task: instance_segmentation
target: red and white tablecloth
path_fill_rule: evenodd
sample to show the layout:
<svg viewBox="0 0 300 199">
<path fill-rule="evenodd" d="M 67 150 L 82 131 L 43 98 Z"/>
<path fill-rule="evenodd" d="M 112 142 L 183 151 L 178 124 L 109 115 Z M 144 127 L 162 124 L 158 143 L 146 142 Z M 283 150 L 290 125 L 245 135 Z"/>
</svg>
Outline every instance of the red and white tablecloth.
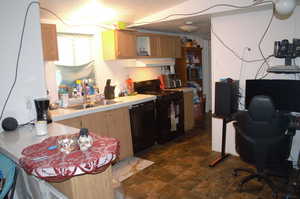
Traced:
<svg viewBox="0 0 300 199">
<path fill-rule="evenodd" d="M 83 174 L 96 173 L 104 171 L 119 155 L 119 142 L 116 138 L 101 137 L 94 134 L 90 133 L 93 139 L 93 146 L 84 152 L 76 150 L 68 154 L 61 152 L 59 148 L 50 151 L 48 147 L 58 145 L 57 141 L 61 136 L 50 137 L 42 141 L 41 143 L 35 144 L 25 148 L 22 152 L 23 157 L 19 161 L 21 165 L 27 173 L 31 174 L 48 181 L 59 181 L 67 179 L 77 175 Z"/>
</svg>

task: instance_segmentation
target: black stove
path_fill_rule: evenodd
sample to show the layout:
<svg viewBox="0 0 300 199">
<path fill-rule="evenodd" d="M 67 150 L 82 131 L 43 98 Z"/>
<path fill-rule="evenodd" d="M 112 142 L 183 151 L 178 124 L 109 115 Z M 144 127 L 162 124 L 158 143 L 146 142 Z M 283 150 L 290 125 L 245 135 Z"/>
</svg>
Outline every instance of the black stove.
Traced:
<svg viewBox="0 0 300 199">
<path fill-rule="evenodd" d="M 162 98 L 179 97 L 179 98 L 183 96 L 183 95 L 182 91 L 175 91 L 177 90 L 172 91 L 168 90 L 164 90 L 160 88 L 160 80 L 156 79 L 152 80 L 150 80 L 138 82 L 134 82 L 134 87 L 135 91 L 141 94 L 143 94 L 156 95 L 158 100 Z"/>
<path fill-rule="evenodd" d="M 156 109 L 156 122 L 157 128 L 156 137 L 156 141 L 160 144 L 164 143 L 177 137 L 184 134 L 184 114 L 183 95 L 183 91 L 167 91 L 160 88 L 160 80 L 156 79 L 154 80 L 150 80 L 138 82 L 134 82 L 134 87 L 135 91 L 141 94 L 147 94 L 156 95 L 157 97 L 155 105 Z"/>
</svg>

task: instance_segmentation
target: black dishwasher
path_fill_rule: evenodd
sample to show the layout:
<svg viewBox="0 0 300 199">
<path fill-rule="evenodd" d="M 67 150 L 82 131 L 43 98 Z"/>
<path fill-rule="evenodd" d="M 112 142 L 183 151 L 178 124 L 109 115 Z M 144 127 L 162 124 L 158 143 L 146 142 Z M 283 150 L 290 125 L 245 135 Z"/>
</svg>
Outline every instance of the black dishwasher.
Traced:
<svg viewBox="0 0 300 199">
<path fill-rule="evenodd" d="M 156 126 L 155 119 L 155 106 L 154 101 L 150 101 L 150 102 L 141 103 L 136 105 L 133 105 L 130 110 L 130 114 L 131 128 L 133 147 L 134 153 L 136 153 L 149 147 L 155 144 L 155 139 Z"/>
</svg>

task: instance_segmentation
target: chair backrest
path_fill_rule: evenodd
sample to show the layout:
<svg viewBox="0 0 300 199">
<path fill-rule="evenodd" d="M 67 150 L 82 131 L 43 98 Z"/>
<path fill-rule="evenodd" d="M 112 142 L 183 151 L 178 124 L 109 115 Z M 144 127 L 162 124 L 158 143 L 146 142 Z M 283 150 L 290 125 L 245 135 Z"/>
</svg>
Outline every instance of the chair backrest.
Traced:
<svg viewBox="0 0 300 199">
<path fill-rule="evenodd" d="M 0 199 L 3 199 L 9 192 L 11 188 L 14 183 L 16 170 L 16 166 L 14 162 L 2 154 L 0 154 L 0 168 L 5 178 L 5 181 L 4 186 L 1 192 L 0 193 Z"/>
<path fill-rule="evenodd" d="M 235 115 L 236 122 L 234 125 L 236 129 L 236 150 L 244 161 L 254 164 L 260 167 L 271 167 L 281 163 L 288 158 L 291 148 L 291 143 L 292 139 L 290 136 L 286 136 L 286 131 L 289 124 L 289 119 L 275 110 L 274 105 L 270 97 L 261 95 L 254 97 L 250 103 L 248 111 L 242 111 Z"/>
</svg>

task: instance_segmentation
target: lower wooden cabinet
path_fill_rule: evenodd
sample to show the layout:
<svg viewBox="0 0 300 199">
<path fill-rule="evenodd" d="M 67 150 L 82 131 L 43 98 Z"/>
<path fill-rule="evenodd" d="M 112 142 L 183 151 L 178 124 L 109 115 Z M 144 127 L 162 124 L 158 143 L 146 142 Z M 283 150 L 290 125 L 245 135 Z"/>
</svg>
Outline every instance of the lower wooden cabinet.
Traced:
<svg viewBox="0 0 300 199">
<path fill-rule="evenodd" d="M 130 119 L 128 107 L 125 107 L 112 110 L 93 113 L 79 117 L 74 118 L 60 121 L 57 122 L 59 123 L 73 127 L 78 128 L 88 128 L 92 132 L 100 136 L 104 136 L 117 138 L 120 142 L 120 154 L 119 159 L 121 160 L 133 156 L 132 139 L 131 134 Z"/>
<path fill-rule="evenodd" d="M 194 126 L 195 121 L 194 119 L 194 115 L 193 98 L 193 92 L 185 92 L 184 95 L 184 127 L 185 131 L 191 130 Z"/>
<path fill-rule="evenodd" d="M 55 188 L 67 196 L 68 198 L 73 199 L 94 199 L 98 198 L 109 199 L 113 199 L 114 197 L 112 181 L 112 177 L 111 166 L 109 166 L 104 172 L 96 174 L 88 174 L 76 176 L 62 182 L 56 183 L 51 183 Z"/>
</svg>

